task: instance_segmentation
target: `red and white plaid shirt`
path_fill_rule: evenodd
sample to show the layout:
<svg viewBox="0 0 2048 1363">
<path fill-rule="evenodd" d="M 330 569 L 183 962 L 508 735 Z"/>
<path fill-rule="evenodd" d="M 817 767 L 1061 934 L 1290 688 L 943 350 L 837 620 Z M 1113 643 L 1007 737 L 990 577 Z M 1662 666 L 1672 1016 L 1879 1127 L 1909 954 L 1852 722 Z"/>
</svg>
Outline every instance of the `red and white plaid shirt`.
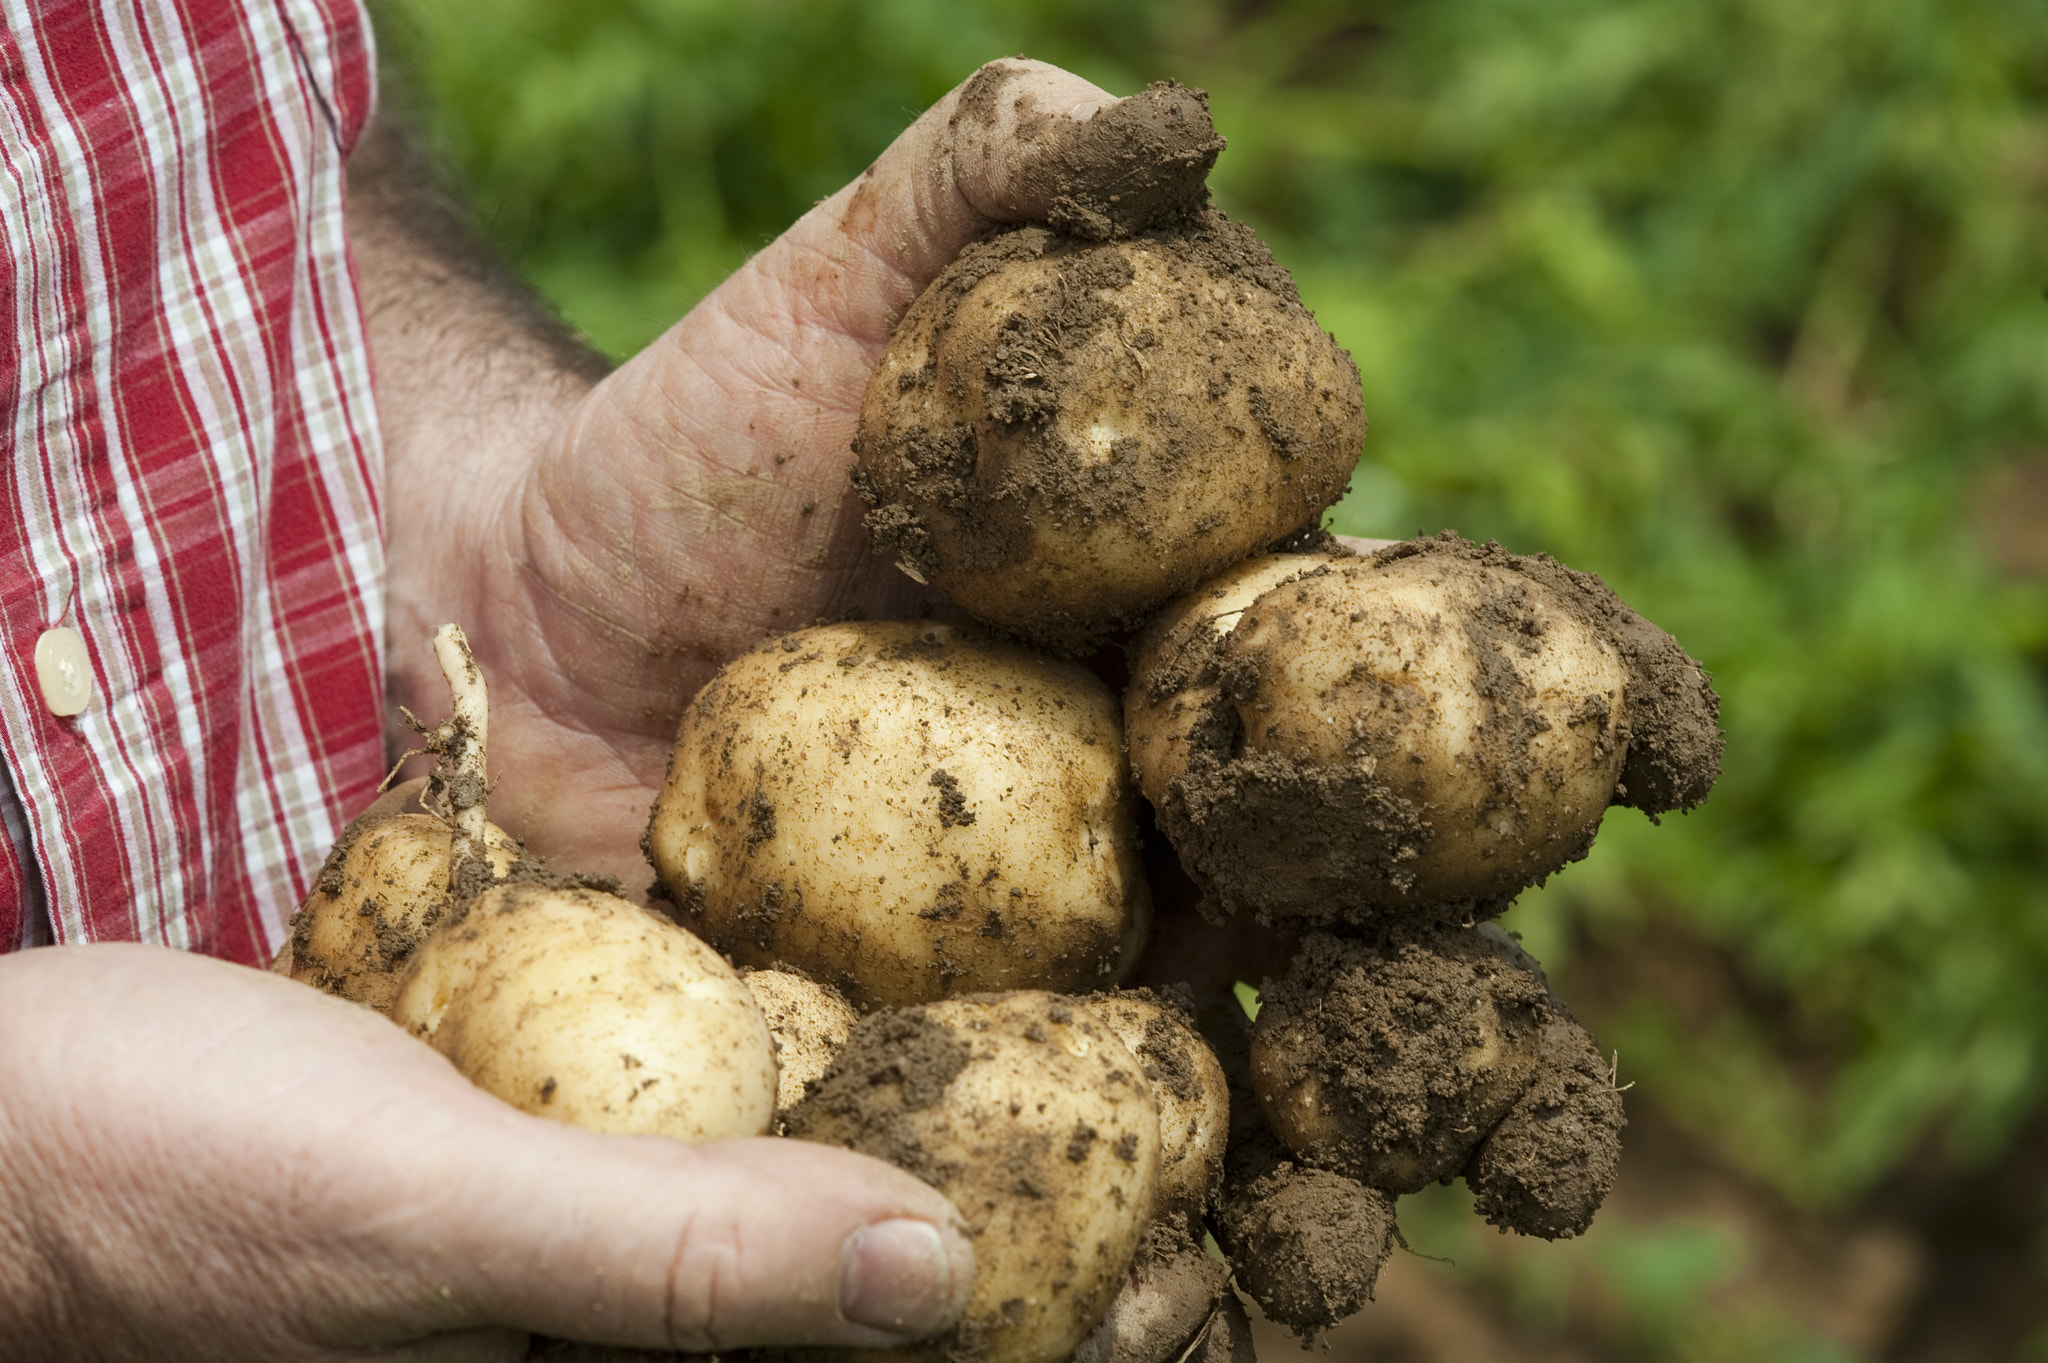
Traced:
<svg viewBox="0 0 2048 1363">
<path fill-rule="evenodd" d="M 356 0 L 0 0 L 0 648 L 0 950 L 37 941 L 137 940 L 175 945 L 251 963 L 267 958 L 346 812 L 366 802 L 382 773 L 379 447 L 364 332 L 343 231 L 343 162 L 370 112 L 375 87 L 368 23 Z M 85 638 L 94 691 L 83 714 L 60 720 L 45 703 L 33 663 L 38 637 L 61 623 Z"/>
</svg>

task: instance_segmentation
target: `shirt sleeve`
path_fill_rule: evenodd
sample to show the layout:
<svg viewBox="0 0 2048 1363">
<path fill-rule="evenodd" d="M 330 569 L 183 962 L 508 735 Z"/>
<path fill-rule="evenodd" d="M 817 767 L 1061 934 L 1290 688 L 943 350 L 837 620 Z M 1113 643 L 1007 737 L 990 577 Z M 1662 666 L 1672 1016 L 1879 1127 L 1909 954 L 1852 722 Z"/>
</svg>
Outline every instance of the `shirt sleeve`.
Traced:
<svg viewBox="0 0 2048 1363">
<path fill-rule="evenodd" d="M 343 165 L 375 102 L 369 22 L 352 0 L 0 0 L 0 432 L 10 454 L 0 472 L 0 755 L 16 795 L 8 847 L 0 850 L 0 949 L 36 939 L 39 895 L 55 941 L 154 941 L 254 963 L 268 957 L 347 810 L 367 802 L 382 771 L 380 456 L 366 345 L 343 229 Z M 59 625 L 83 637 L 93 691 L 83 713 L 60 718 L 44 700 L 33 661 L 39 638 Z"/>
</svg>

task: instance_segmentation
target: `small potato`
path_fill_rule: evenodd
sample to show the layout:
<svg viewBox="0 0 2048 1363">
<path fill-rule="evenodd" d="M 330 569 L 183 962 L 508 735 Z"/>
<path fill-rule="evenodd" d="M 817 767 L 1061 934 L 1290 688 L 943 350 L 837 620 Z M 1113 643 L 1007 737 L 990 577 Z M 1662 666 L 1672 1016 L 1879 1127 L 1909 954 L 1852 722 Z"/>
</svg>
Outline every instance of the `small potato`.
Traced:
<svg viewBox="0 0 2048 1363">
<path fill-rule="evenodd" d="M 1210 209 L 1179 225 L 1111 241 L 1086 241 L 1027 226 L 970 246 L 904 315 L 868 387 L 861 417 L 856 484 L 873 509 L 866 520 L 879 548 L 973 613 L 1046 647 L 1074 654 L 1139 623 L 1161 602 L 1311 523 L 1343 493 L 1366 432 L 1356 366 L 1300 304 L 1293 283 L 1249 230 Z"/>
<path fill-rule="evenodd" d="M 314 887 L 293 919 L 288 974 L 293 978 L 379 1012 L 388 1012 L 399 978 L 419 944 L 450 909 L 449 864 L 453 832 L 441 818 L 417 810 L 417 795 L 424 782 L 414 782 L 380 801 L 348 827 L 324 865 Z M 487 826 L 487 849 L 494 874 L 503 876 L 520 854 L 519 844 L 493 823 Z"/>
<path fill-rule="evenodd" d="M 1394 934 L 1383 943 L 1310 935 L 1287 978 L 1263 989 L 1251 1042 L 1251 1073 L 1260 1108 L 1272 1130 L 1298 1158 L 1387 1191 L 1408 1194 L 1455 1173 L 1528 1087 L 1538 1071 L 1540 1032 L 1555 1012 L 1546 981 L 1507 936 L 1488 924 L 1481 930 L 1447 929 Z"/>
<path fill-rule="evenodd" d="M 1091 989 L 1114 983 L 1143 946 L 1151 915 L 1115 699 L 1086 669 L 931 624 L 880 622 L 815 627 L 764 643 L 725 667 L 688 707 L 645 843 L 664 890 L 689 926 L 745 965 L 789 964 L 840 989 L 859 1007 L 891 1006 L 1007 987 Z"/>
<path fill-rule="evenodd" d="M 391 1011 L 392 1019 L 435 1047 L 474 1083 L 524 1111 L 601 1132 L 664 1135 L 693 1144 L 769 1131 L 778 1083 L 773 1045 L 759 1005 L 734 971 L 714 950 L 681 928 L 617 896 L 583 888 L 516 880 L 491 887 L 423 944 L 400 983 Z"/>
<path fill-rule="evenodd" d="M 985 1363 L 1047 1363 L 1066 1358 L 1097 1325 L 1124 1283 L 1155 1205 L 1160 1148 L 1157 1106 L 1137 1060 L 1094 1011 L 1077 1000 L 1035 991 L 948 1001 L 866 1017 L 814 1092 L 789 1115 L 790 1135 L 878 1155 L 947 1194 L 974 1239 L 977 1279 L 964 1317 L 957 1329 L 923 1343 L 858 1357 Z"/>
<path fill-rule="evenodd" d="M 1185 1235 L 1169 1235 L 1156 1228 L 1144 1251 L 1139 1254 L 1104 1319 L 1075 1349 L 1068 1363 L 1176 1363 L 1210 1321 L 1228 1292 L 1229 1265 L 1206 1254 Z"/>
<path fill-rule="evenodd" d="M 1135 774 L 1191 874 L 1227 908 L 1248 907 L 1262 919 L 1355 927 L 1415 912 L 1454 920 L 1496 913 L 1521 889 L 1585 854 L 1608 804 L 1623 800 L 1655 811 L 1701 800 L 1719 768 L 1715 702 L 1696 664 L 1590 575 L 1448 536 L 1396 545 L 1369 557 L 1326 554 L 1255 559 L 1169 608 L 1138 642 L 1126 708 Z M 1650 774 L 1637 790 L 1625 779 L 1637 768 Z"/>
<path fill-rule="evenodd" d="M 1218 1185 L 1229 1128 L 1229 1094 L 1224 1072 L 1213 1051 L 1178 1010 L 1163 1005 L 1147 991 L 1120 991 L 1091 997 L 1086 1001 L 1140 1060 L 1159 1105 L 1162 1148 L 1157 1219 L 1172 1220 L 1193 1237 L 1201 1235 L 1201 1219 Z"/>
<path fill-rule="evenodd" d="M 1266 1317 L 1310 1342 L 1372 1301 L 1379 1274 L 1391 1253 L 1396 1230 L 1395 1197 L 1329 1170 L 1309 1167 L 1262 1153 L 1266 1158 L 1238 1159 L 1217 1220 L 1217 1233 L 1236 1270 L 1239 1286 L 1259 1304 Z"/>
<path fill-rule="evenodd" d="M 1615 1182 L 1620 1150 L 1620 1133 L 1626 1123 L 1621 1096 L 1590 1035 L 1575 1023 L 1558 1017 L 1545 1026 L 1539 1044 L 1537 1077 L 1477 1150 L 1463 1172 L 1479 1215 L 1498 1227 L 1548 1239 L 1568 1238 L 1584 1232 Z"/>
<path fill-rule="evenodd" d="M 776 1107 L 779 1118 L 805 1096 L 806 1085 L 822 1076 L 858 1021 L 858 1014 L 839 992 L 790 970 L 741 970 L 741 978 L 760 1005 L 774 1041 L 779 1072 Z"/>
</svg>

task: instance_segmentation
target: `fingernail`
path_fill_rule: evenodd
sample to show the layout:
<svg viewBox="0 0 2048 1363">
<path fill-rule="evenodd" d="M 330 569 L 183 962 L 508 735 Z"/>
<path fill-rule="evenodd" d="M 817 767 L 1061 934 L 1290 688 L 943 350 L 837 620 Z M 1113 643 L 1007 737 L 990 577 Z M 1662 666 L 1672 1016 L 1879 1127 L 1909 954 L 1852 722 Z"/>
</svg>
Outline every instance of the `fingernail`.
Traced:
<svg viewBox="0 0 2048 1363">
<path fill-rule="evenodd" d="M 951 1259 L 940 1230 L 928 1221 L 897 1219 L 868 1224 L 849 1236 L 843 1246 L 840 1300 L 841 1314 L 849 1321 L 911 1336 L 927 1334 L 951 1324 L 956 1310 Z"/>
</svg>

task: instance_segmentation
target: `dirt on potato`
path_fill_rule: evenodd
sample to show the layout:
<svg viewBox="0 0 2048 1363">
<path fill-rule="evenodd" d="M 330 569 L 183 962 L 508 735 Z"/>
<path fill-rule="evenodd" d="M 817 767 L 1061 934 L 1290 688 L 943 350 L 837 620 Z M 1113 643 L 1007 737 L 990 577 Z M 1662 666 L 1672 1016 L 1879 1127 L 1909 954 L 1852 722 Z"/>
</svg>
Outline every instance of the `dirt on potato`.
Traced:
<svg viewBox="0 0 2048 1363">
<path fill-rule="evenodd" d="M 1206 686 L 1204 709 L 1188 731 L 1188 762 L 1157 805 L 1158 821 L 1209 898 L 1204 911 L 1217 915 L 1248 908 L 1263 922 L 1354 929 L 1397 918 L 1465 923 L 1497 916 L 1520 890 L 1585 855 L 1598 828 L 1597 818 L 1548 847 L 1519 875 L 1504 866 L 1498 885 L 1479 895 L 1445 895 L 1417 877 L 1441 831 L 1394 764 L 1328 764 L 1271 751 L 1249 751 L 1238 700 L 1258 694 L 1260 657 L 1230 650 L 1226 634 L 1190 636 L 1189 646 L 1141 680 L 1148 705 L 1183 704 L 1177 693 Z M 1535 710 L 1535 695 L 1519 670 L 1544 628 L 1530 603 L 1530 586 L 1542 593 L 1544 608 L 1585 626 L 1619 653 L 1626 672 L 1624 715 L 1616 716 L 1594 696 L 1566 721 L 1596 735 L 1596 755 L 1625 744 L 1612 801 L 1656 814 L 1691 808 L 1705 799 L 1719 773 L 1722 746 L 1717 699 L 1701 667 L 1670 636 L 1628 607 L 1595 575 L 1570 569 L 1545 555 L 1522 555 L 1445 532 L 1386 547 L 1363 561 L 1378 569 L 1423 558 L 1480 570 L 1490 589 L 1465 619 L 1431 624 L 1464 632 L 1477 668 L 1470 682 L 1484 711 L 1463 761 L 1492 782 L 1488 816 L 1528 823 L 1527 793 L 1556 784 L 1530 752 L 1554 722 Z M 1437 699 L 1393 681 L 1381 682 L 1383 714 L 1429 709 Z M 1327 560 L 1304 564 L 1303 579 L 1340 570 Z"/>
<path fill-rule="evenodd" d="M 1103 109 L 1083 123 L 1047 114 L 1028 119 L 1017 129 L 1017 140 L 1026 144 L 1053 144 L 1052 155 L 1041 156 L 1041 181 L 1023 187 L 1025 197 L 1051 200 L 1050 225 L 1068 235 L 1091 240 L 1106 240 L 1185 216 L 1206 201 L 1206 176 L 1226 144 L 1215 132 L 1205 92 L 1166 79 Z M 964 88 L 952 123 L 972 121 L 991 126 L 1020 68 L 990 63 Z"/>
</svg>

